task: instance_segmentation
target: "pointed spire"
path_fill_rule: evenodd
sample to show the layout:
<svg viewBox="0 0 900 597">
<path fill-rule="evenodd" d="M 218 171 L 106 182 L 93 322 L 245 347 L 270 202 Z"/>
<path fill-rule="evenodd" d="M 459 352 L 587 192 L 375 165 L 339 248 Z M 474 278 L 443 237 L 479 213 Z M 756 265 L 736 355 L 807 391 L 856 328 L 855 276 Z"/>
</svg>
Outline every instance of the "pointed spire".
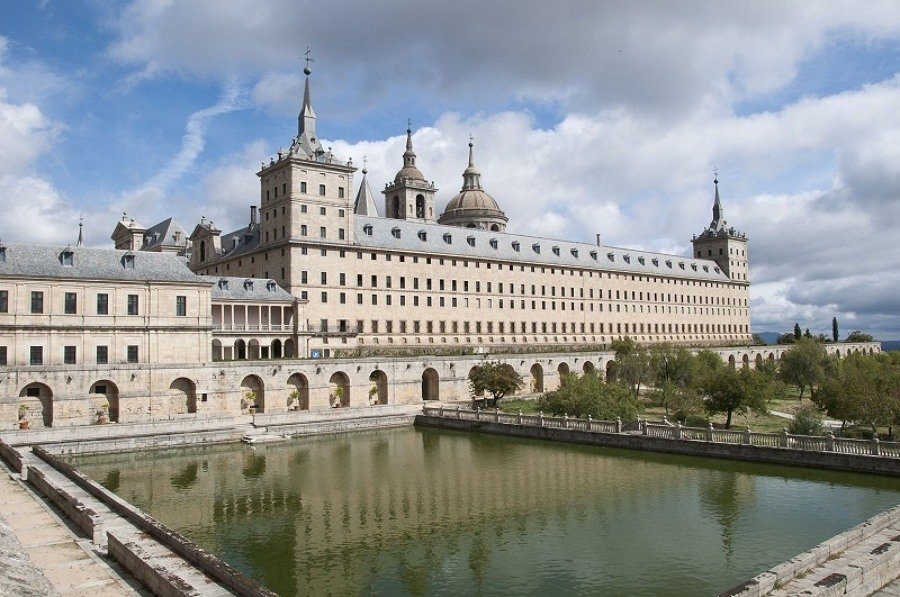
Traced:
<svg viewBox="0 0 900 597">
<path fill-rule="evenodd" d="M 411 133 L 412 133 L 411 126 L 411 119 L 408 118 L 407 138 L 406 143 L 406 149 L 403 155 L 404 163 L 404 167 L 416 167 L 416 155 L 413 148 Z"/>
<path fill-rule="evenodd" d="M 462 175 L 464 180 L 462 190 L 483 190 L 481 185 L 480 172 L 474 162 L 474 137 L 470 134 L 468 148 L 469 146 L 469 159 L 468 166 Z"/>
<path fill-rule="evenodd" d="M 79 220 L 79 230 L 77 242 L 78 247 L 84 247 L 83 236 L 83 216 L 80 215 Z"/>
<path fill-rule="evenodd" d="M 727 223 L 724 218 L 724 211 L 721 203 L 718 186 L 718 173 L 717 168 L 714 168 L 714 175 L 715 195 L 713 209 L 713 218 L 709 228 L 716 231 L 726 228 Z"/>
<path fill-rule="evenodd" d="M 364 156 L 364 166 L 362 170 L 363 175 L 355 202 L 354 207 L 354 213 L 357 215 L 378 217 L 378 214 L 372 191 L 367 180 L 367 161 Z"/>
<path fill-rule="evenodd" d="M 311 72 L 310 64 L 315 60 L 310 56 L 311 52 L 307 45 L 305 56 L 306 65 L 303 70 L 305 78 L 303 102 L 300 114 L 298 118 L 298 136 L 306 135 L 309 139 L 315 139 L 316 135 L 315 125 L 316 123 L 316 117 L 311 103 L 310 84 L 309 78 Z"/>
</svg>

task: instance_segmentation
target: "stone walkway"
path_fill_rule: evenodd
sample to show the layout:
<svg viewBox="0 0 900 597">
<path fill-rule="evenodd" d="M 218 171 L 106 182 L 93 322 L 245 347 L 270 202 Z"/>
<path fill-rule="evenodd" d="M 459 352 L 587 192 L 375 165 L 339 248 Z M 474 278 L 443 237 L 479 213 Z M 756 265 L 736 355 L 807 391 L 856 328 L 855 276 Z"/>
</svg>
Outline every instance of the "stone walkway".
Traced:
<svg viewBox="0 0 900 597">
<path fill-rule="evenodd" d="M 48 507 L 10 475 L 5 467 L 0 466 L 0 595 L 44 596 L 48 595 L 64 597 L 84 596 L 97 597 L 132 595 L 146 595 L 143 591 L 139 592 L 124 582 L 114 570 L 93 549 L 89 540 L 78 536 Z"/>
</svg>

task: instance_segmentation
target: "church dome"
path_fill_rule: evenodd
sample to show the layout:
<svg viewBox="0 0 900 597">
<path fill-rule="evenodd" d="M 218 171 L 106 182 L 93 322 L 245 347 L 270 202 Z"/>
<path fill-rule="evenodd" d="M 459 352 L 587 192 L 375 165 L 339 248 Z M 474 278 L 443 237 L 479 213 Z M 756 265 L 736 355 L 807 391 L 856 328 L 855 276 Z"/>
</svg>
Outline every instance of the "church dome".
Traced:
<svg viewBox="0 0 900 597">
<path fill-rule="evenodd" d="M 464 227 L 472 227 L 504 232 L 508 219 L 497 203 L 481 186 L 481 173 L 474 164 L 473 143 L 469 143 L 469 164 L 463 174 L 464 183 L 460 193 L 451 199 L 440 218 L 438 223 Z"/>
<path fill-rule="evenodd" d="M 404 180 L 426 181 L 424 175 L 416 166 L 416 155 L 413 149 L 411 133 L 411 128 L 407 128 L 407 132 L 406 149 L 403 155 L 404 165 L 398 172 L 395 177 L 395 183 L 400 183 Z"/>
<path fill-rule="evenodd" d="M 424 181 L 425 179 L 423 174 L 416 166 L 405 166 L 400 170 L 399 170 L 394 179 L 396 183 L 399 183 L 405 179 L 410 180 L 417 180 Z"/>
</svg>

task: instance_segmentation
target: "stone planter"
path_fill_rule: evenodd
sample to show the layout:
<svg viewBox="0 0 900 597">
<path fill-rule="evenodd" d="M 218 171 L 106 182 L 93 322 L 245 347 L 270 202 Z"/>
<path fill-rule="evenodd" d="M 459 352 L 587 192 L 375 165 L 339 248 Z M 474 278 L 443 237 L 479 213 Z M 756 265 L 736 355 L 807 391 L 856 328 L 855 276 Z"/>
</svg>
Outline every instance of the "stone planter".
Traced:
<svg viewBox="0 0 900 597">
<path fill-rule="evenodd" d="M 26 430 L 30 428 L 30 422 L 27 418 L 23 417 L 18 421 L 19 430 Z"/>
</svg>

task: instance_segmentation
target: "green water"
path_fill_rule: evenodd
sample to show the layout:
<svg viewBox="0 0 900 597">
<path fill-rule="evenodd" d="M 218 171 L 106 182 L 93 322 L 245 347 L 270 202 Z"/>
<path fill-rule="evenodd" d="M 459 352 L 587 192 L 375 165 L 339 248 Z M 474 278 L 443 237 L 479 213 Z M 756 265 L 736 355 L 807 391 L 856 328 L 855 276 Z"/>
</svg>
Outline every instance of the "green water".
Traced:
<svg viewBox="0 0 900 597">
<path fill-rule="evenodd" d="M 551 595 L 708 595 L 730 587 L 900 502 L 900 479 L 580 446 L 431 429 L 398 429 L 316 437 L 263 446 L 227 445 L 74 458 L 76 465 L 109 488 L 280 594 Z"/>
</svg>

